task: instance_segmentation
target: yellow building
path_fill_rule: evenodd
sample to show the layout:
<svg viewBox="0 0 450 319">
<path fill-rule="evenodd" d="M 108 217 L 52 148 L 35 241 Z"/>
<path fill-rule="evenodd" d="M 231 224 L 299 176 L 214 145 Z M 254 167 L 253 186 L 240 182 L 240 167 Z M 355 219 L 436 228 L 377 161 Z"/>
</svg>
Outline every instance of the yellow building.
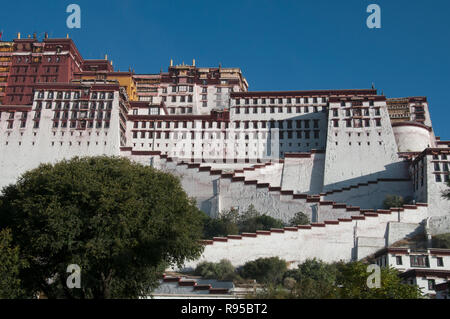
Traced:
<svg viewBox="0 0 450 319">
<path fill-rule="evenodd" d="M 8 77 L 10 70 L 10 66 L 12 59 L 12 55 L 14 51 L 14 43 L 12 42 L 0 41 L 0 104 L 3 104 L 3 99 L 5 95 Z"/>
<path fill-rule="evenodd" d="M 137 86 L 135 81 L 133 77 L 133 72 L 122 72 L 100 71 L 97 72 L 93 71 L 88 71 L 84 72 L 75 74 L 75 78 L 84 81 L 117 81 L 121 87 L 125 88 L 130 101 L 138 101 L 137 90 Z"/>
</svg>

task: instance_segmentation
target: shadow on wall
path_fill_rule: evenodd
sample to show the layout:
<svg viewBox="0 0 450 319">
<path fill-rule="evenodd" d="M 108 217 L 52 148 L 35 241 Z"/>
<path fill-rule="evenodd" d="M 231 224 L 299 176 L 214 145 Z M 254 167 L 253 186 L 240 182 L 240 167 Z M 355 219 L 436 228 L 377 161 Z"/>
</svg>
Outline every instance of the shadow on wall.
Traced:
<svg viewBox="0 0 450 319">
<path fill-rule="evenodd" d="M 329 191 L 338 190 L 346 187 L 353 186 L 366 183 L 370 181 L 377 181 L 377 179 L 404 179 L 402 180 L 410 179 L 408 168 L 408 163 L 403 161 L 397 162 L 386 165 L 384 171 L 380 171 L 370 174 L 357 177 L 340 182 L 326 185 L 324 185 L 324 191 Z M 366 163 L 369 165 L 371 163 Z"/>
<path fill-rule="evenodd" d="M 266 150 L 264 151 L 264 155 L 269 158 L 277 159 L 282 158 L 281 153 L 292 152 L 309 152 L 314 149 L 324 149 L 325 147 L 328 121 L 327 120 L 327 112 L 322 111 L 318 111 L 279 120 L 272 118 L 267 123 L 269 130 L 266 141 Z M 317 139 L 315 136 L 315 131 L 319 131 L 319 135 Z M 292 137 L 288 139 L 288 132 L 291 132 Z M 295 113 L 295 105 L 291 108 Z M 301 137 L 297 137 L 300 131 Z M 283 132 L 283 139 L 280 133 Z M 303 112 L 305 107 L 301 107 Z M 314 120 L 318 120 L 316 125 Z M 291 126 L 287 123 L 291 121 Z M 293 146 L 288 146 L 290 142 Z M 279 108 L 274 107 L 275 111 Z M 312 110 L 311 106 L 308 110 Z M 301 123 L 301 127 L 297 126 Z M 297 146 L 299 142 L 301 146 Z M 279 146 L 283 144 L 283 148 Z"/>
<path fill-rule="evenodd" d="M 316 157 L 313 161 L 313 165 L 311 175 L 310 184 L 310 188 L 308 194 L 319 194 L 323 190 L 324 182 L 324 177 L 325 157 L 319 161 Z"/>
<path fill-rule="evenodd" d="M 393 222 L 388 223 L 386 241 L 387 246 L 401 247 L 418 248 L 426 248 L 427 244 L 426 239 L 425 223 L 423 222 L 419 224 L 407 223 Z"/>
</svg>

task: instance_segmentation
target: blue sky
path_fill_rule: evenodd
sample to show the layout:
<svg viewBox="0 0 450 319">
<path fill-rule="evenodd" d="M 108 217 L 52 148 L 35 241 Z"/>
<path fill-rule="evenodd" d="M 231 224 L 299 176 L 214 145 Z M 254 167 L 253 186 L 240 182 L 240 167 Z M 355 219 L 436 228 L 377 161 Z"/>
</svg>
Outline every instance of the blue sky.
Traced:
<svg viewBox="0 0 450 319">
<path fill-rule="evenodd" d="M 154 0 L 66 1 L 47 1 L 3 1 L 0 13 L 0 30 L 4 30 L 3 39 L 12 39 L 18 31 L 24 36 L 37 32 L 41 38 L 46 30 L 53 37 L 64 37 L 68 32 L 85 58 L 103 58 L 106 52 L 116 68 L 127 71 L 130 66 L 138 73 L 158 73 L 162 67 L 166 71 L 171 57 L 177 63 L 190 63 L 194 57 L 198 66 L 240 67 L 253 90 L 292 90 L 369 88 L 372 82 L 389 97 L 428 96 L 435 133 L 443 139 L 450 139 L 448 96 L 450 89 L 450 41 L 448 36 L 450 28 L 450 0 L 420 0 L 298 0 L 294 1 L 244 0 L 212 0 L 169 1 Z M 382 29 L 368 29 L 366 7 L 373 2 L 381 6 Z M 81 6 L 81 29 L 68 29 L 66 8 L 71 2 Z"/>
</svg>

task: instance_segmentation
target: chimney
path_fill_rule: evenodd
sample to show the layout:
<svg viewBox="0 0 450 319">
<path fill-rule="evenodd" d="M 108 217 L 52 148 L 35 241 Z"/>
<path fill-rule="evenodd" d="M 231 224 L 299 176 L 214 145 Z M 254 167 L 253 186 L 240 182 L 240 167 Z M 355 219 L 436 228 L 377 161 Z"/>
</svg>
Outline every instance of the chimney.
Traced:
<svg viewBox="0 0 450 319">
<path fill-rule="evenodd" d="M 35 33 L 33 33 L 33 39 L 36 39 L 37 38 L 37 34 Z"/>
<path fill-rule="evenodd" d="M 17 39 L 21 39 L 21 34 L 22 33 L 18 32 L 17 37 Z"/>
<path fill-rule="evenodd" d="M 48 39 L 48 34 L 49 33 L 45 32 L 45 37 L 44 35 L 45 39 Z"/>
<path fill-rule="evenodd" d="M 107 60 L 108 59 L 108 55 L 106 53 L 104 59 Z"/>
<path fill-rule="evenodd" d="M 174 66 L 173 65 L 173 59 L 171 59 L 170 62 L 170 67 Z"/>
<path fill-rule="evenodd" d="M 66 37 L 68 40 L 69 38 L 69 34 L 67 32 Z"/>
<path fill-rule="evenodd" d="M 192 64 L 194 66 L 195 66 L 195 62 L 196 62 L 194 58 Z"/>
</svg>

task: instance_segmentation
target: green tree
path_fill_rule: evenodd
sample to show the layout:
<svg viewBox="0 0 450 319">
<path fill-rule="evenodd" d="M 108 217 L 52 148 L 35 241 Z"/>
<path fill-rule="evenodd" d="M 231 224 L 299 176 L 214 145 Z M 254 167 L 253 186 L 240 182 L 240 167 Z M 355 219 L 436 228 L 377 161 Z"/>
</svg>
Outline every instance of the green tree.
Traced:
<svg viewBox="0 0 450 319">
<path fill-rule="evenodd" d="M 346 264 L 341 264 L 339 267 L 339 274 L 337 278 L 337 283 L 339 287 L 339 294 L 340 298 L 351 299 L 416 299 L 421 298 L 422 295 L 420 289 L 416 286 L 406 284 L 402 283 L 399 273 L 396 269 L 388 268 L 381 268 L 381 283 L 380 288 L 369 288 L 367 284 L 367 279 L 370 274 L 367 271 L 368 265 L 361 262 L 353 262 Z"/>
<path fill-rule="evenodd" d="M 24 297 L 24 292 L 20 284 L 19 274 L 20 270 L 26 266 L 23 260 L 20 258 L 19 247 L 12 247 L 12 235 L 10 229 L 3 229 L 0 233 L 0 299 L 14 299 Z"/>
<path fill-rule="evenodd" d="M 402 283 L 401 279 L 397 270 L 390 268 L 381 268 L 381 283 L 380 288 L 369 288 L 367 284 L 367 280 L 370 273 L 367 272 L 368 265 L 361 262 L 340 263 L 328 264 L 315 260 L 309 260 L 298 266 L 298 269 L 287 271 L 284 276 L 284 287 L 273 282 L 267 283 L 262 292 L 249 297 L 254 297 L 268 299 L 326 299 L 330 298 L 355 299 L 417 299 L 422 298 L 422 293 L 418 287 Z"/>
<path fill-rule="evenodd" d="M 289 277 L 294 279 L 298 282 L 304 279 L 309 278 L 315 281 L 322 281 L 331 284 L 335 284 L 336 278 L 337 268 L 335 264 L 328 264 L 320 260 L 314 259 L 309 259 L 297 266 L 297 269 L 287 271 L 285 274 L 285 278 Z"/>
<path fill-rule="evenodd" d="M 172 175 L 120 158 L 95 157 L 91 158 L 77 158 L 52 165 L 46 164 L 22 175 L 16 184 L 4 188 L 0 200 L 0 228 L 8 227 L 12 230 L 14 246 L 18 246 L 29 267 L 20 271 L 21 284 L 29 296 L 42 292 L 49 298 L 135 298 L 148 295 L 157 285 L 161 274 L 168 265 L 182 265 L 186 260 L 198 258 L 204 248 L 198 243 L 202 236 L 202 214 L 184 192 L 178 179 Z M 74 263 L 81 267 L 81 289 L 67 289 L 67 266 Z"/>
<path fill-rule="evenodd" d="M 248 232 L 253 233 L 259 230 L 269 230 L 272 228 L 283 228 L 284 226 L 283 221 L 274 218 L 267 215 L 262 215 L 257 211 L 253 205 L 250 205 L 248 209 L 240 215 L 238 222 L 239 233 Z"/>
<path fill-rule="evenodd" d="M 204 215 L 204 226 L 203 233 L 204 239 L 211 239 L 214 237 L 225 237 L 229 235 L 236 235 L 239 233 L 239 229 L 237 225 L 237 221 L 239 213 L 236 210 L 232 209 L 230 211 L 226 211 L 222 212 L 218 218 L 212 218 L 205 214 Z"/>
<path fill-rule="evenodd" d="M 289 225 L 292 226 L 305 225 L 309 225 L 311 222 L 308 216 L 302 212 L 297 212 L 294 216 L 289 222 Z"/>
<path fill-rule="evenodd" d="M 396 195 L 387 195 L 383 203 L 385 209 L 396 208 L 402 207 L 405 203 L 405 202 L 402 196 Z"/>
<path fill-rule="evenodd" d="M 284 275 L 287 270 L 287 262 L 277 257 L 272 257 L 270 258 L 260 258 L 254 261 L 247 262 L 239 271 L 240 277 L 247 279 L 255 279 L 257 282 L 262 283 L 279 284 L 282 280 Z"/>
<path fill-rule="evenodd" d="M 292 295 L 293 298 L 306 299 L 322 299 L 335 297 L 336 293 L 336 285 L 335 287 L 337 269 L 336 264 L 328 264 L 322 261 L 315 259 L 310 259 L 299 265 L 296 269 L 285 272 L 285 279 L 291 278 L 296 283 L 291 287 L 286 287 L 291 289 Z"/>
<path fill-rule="evenodd" d="M 198 264 L 193 274 L 199 276 L 206 279 L 229 280 L 234 280 L 237 278 L 237 274 L 235 268 L 230 261 L 226 260 L 222 260 L 218 263 L 204 262 Z"/>
</svg>

